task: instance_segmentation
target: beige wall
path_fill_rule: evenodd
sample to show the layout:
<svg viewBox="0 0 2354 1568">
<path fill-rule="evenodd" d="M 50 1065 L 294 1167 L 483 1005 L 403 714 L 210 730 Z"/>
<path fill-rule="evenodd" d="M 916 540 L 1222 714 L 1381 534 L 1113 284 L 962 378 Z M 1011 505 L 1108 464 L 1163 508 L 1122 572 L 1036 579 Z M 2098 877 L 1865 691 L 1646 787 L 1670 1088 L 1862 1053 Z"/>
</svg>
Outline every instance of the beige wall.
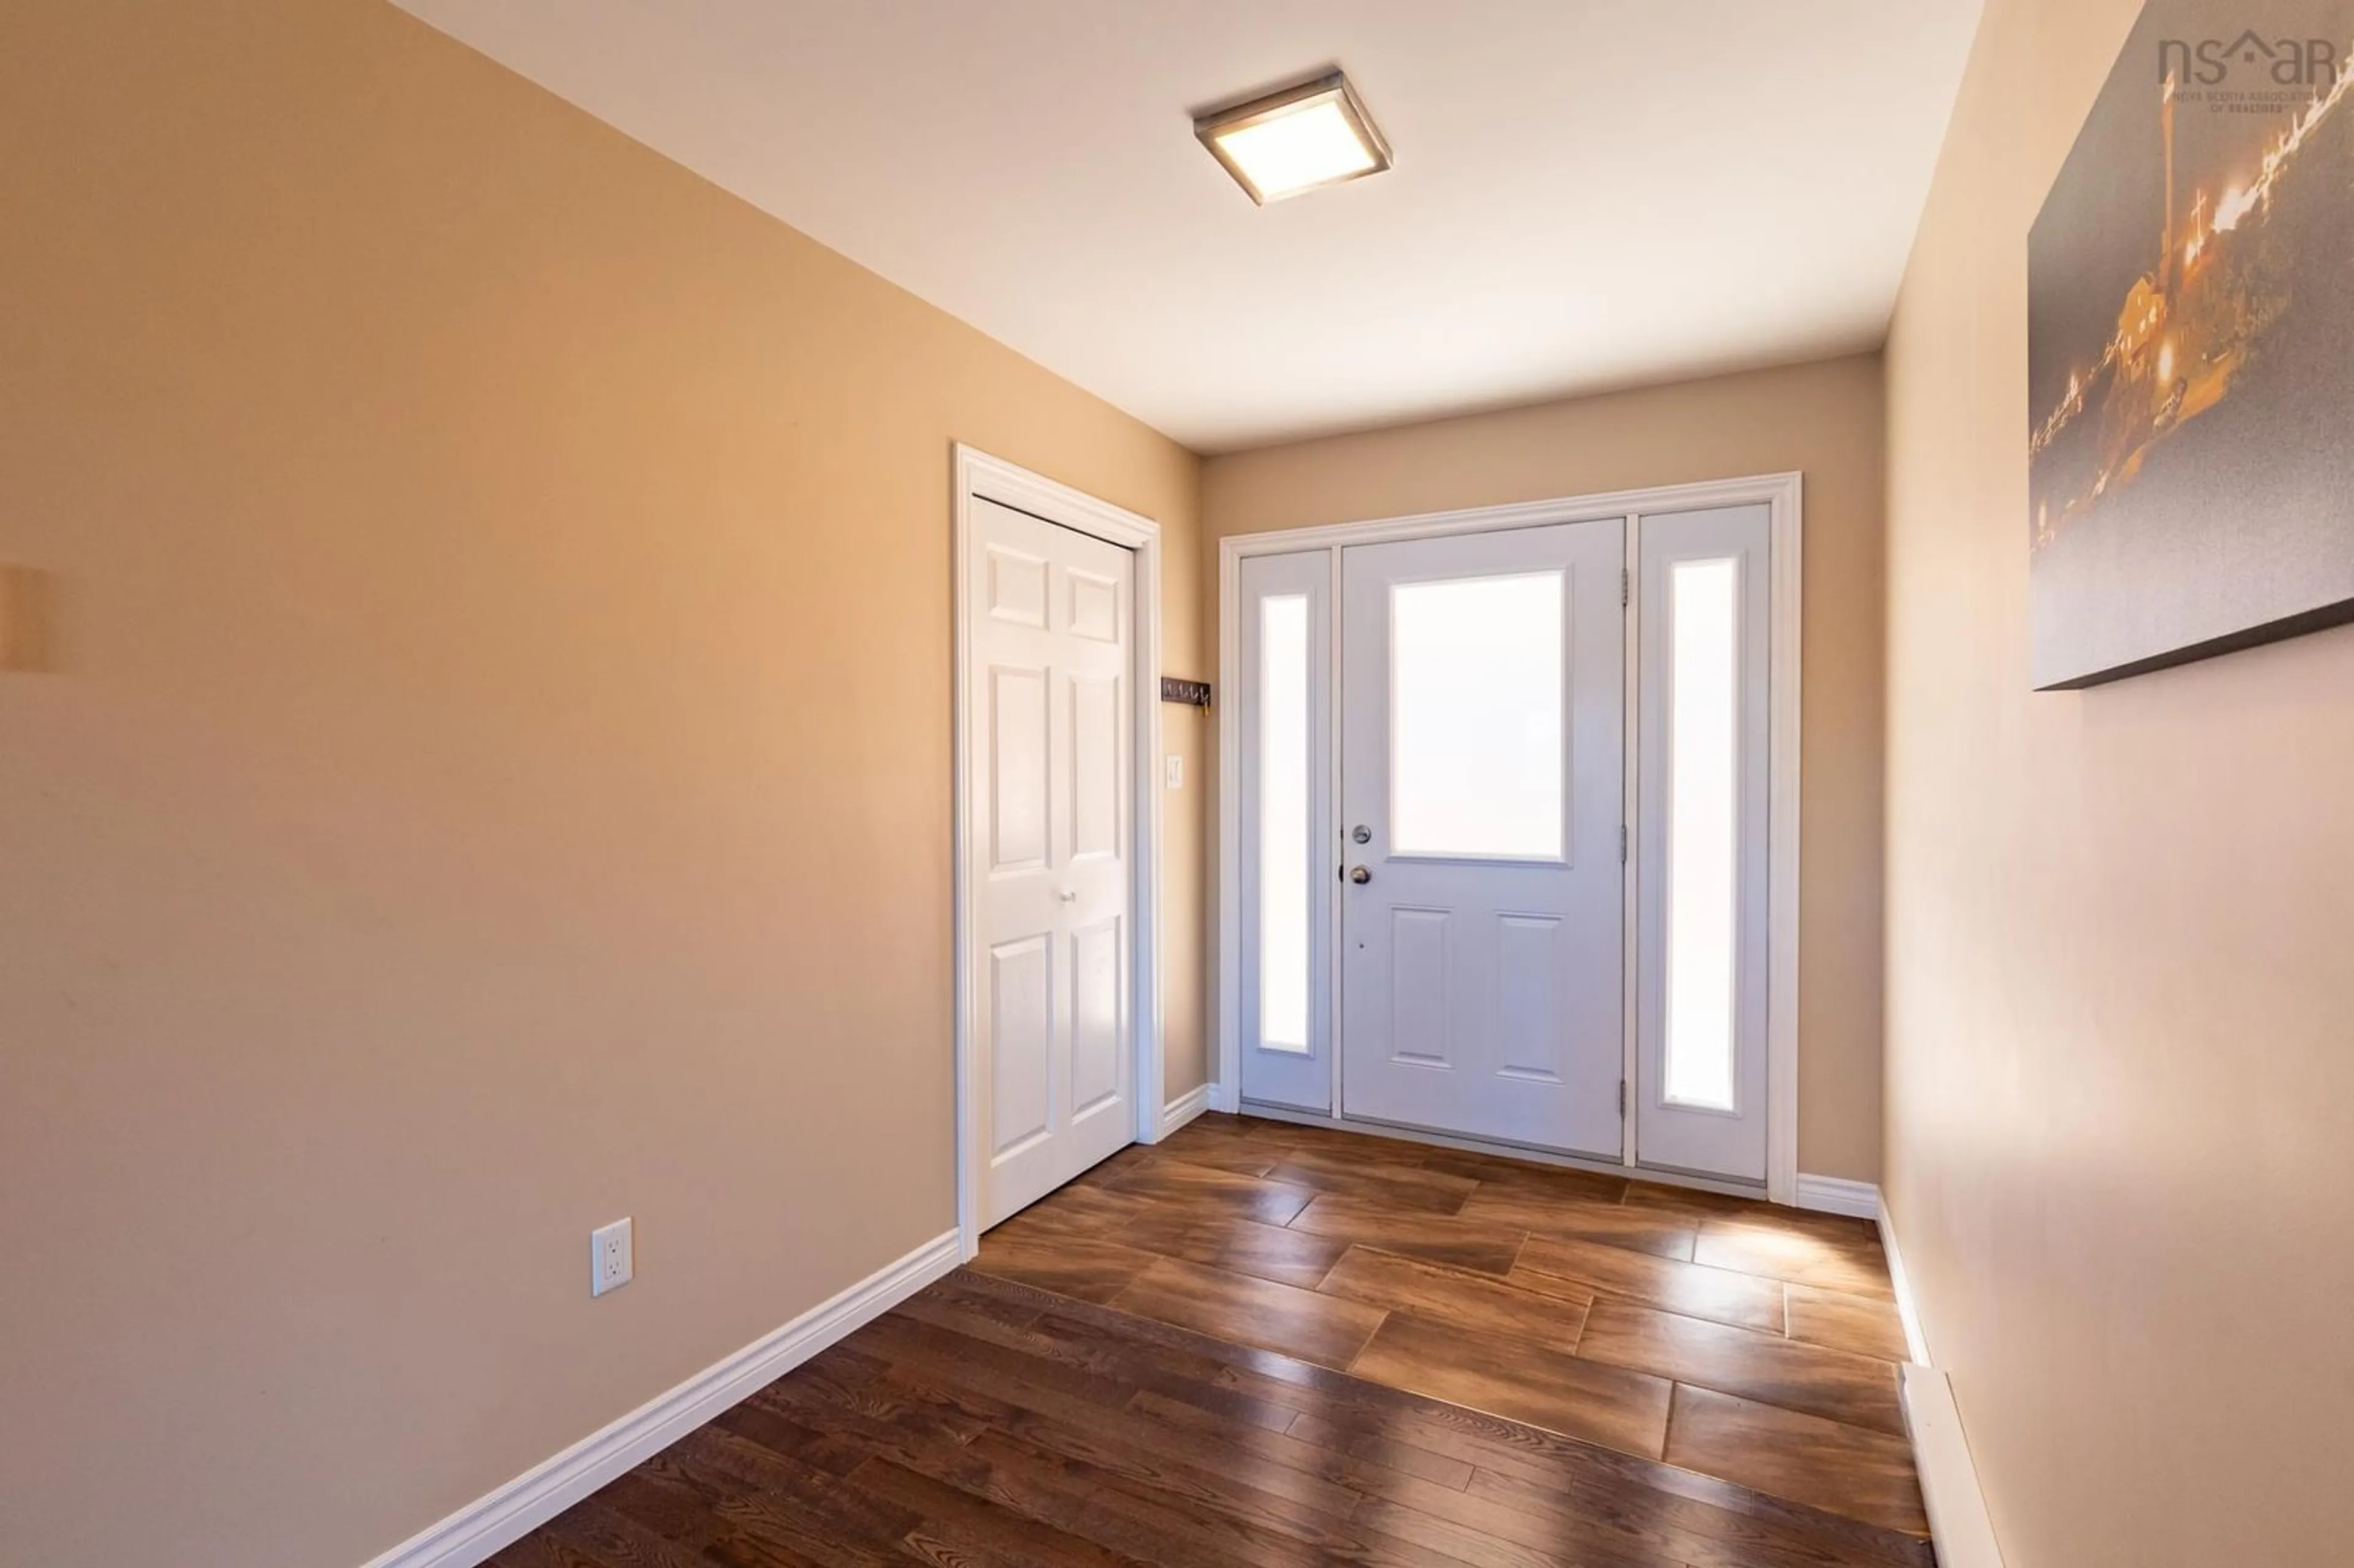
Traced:
<svg viewBox="0 0 2354 1568">
<path fill-rule="evenodd" d="M 1991 0 L 1901 302 L 1890 350 L 1888 1194 L 1935 1357 L 1948 1370 L 2010 1568 L 2312 1564 L 2343 1559 L 2354 1358 L 2343 1320 L 2354 1293 L 2354 967 L 2347 959 L 2354 895 L 2354 630 L 2340 630 L 2074 694 L 2028 690 L 2025 233 L 2137 9 L 2134 0 Z"/>
<path fill-rule="evenodd" d="M 1869 1181 L 1879 1176 L 1882 479 L 1881 368 L 1877 355 L 1865 355 L 1343 436 L 1210 459 L 1203 471 L 1204 647 L 1216 647 L 1216 540 L 1233 535 L 1795 470 L 1804 471 L 1805 490 L 1800 1167 L 1808 1172 Z"/>
<path fill-rule="evenodd" d="M 327 1568 L 357 1563 L 950 1226 L 949 444 L 963 439 L 1162 521 L 1171 668 L 1198 670 L 1197 461 L 1172 442 L 405 16 L 370 0 L 10 0 L 0 14 L 0 565 L 55 602 L 54 653 L 0 683 L 0 1560 L 14 1564 Z M 1199 1082 L 1199 789 L 1170 810 L 1172 1085 Z M 624 1213 L 639 1224 L 638 1280 L 599 1302 L 585 1291 L 588 1230 Z M 1172 712 L 1172 743 L 1202 775 L 1199 725 Z"/>
</svg>

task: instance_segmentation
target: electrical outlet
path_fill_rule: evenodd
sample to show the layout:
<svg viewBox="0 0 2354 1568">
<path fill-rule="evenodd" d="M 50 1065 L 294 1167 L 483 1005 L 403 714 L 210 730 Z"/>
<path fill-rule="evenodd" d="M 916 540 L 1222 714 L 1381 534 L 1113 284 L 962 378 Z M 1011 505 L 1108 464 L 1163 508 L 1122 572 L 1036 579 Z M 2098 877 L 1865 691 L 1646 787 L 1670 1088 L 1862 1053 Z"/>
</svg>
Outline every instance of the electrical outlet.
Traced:
<svg viewBox="0 0 2354 1568">
<path fill-rule="evenodd" d="M 633 1276 L 632 1220 L 626 1217 L 591 1232 L 592 1259 L 591 1297 L 600 1296 L 629 1283 Z"/>
<path fill-rule="evenodd" d="M 1164 761 L 1164 774 L 1166 788 L 1172 789 L 1181 789 L 1183 784 L 1183 757 L 1180 754 L 1168 754 Z"/>
</svg>

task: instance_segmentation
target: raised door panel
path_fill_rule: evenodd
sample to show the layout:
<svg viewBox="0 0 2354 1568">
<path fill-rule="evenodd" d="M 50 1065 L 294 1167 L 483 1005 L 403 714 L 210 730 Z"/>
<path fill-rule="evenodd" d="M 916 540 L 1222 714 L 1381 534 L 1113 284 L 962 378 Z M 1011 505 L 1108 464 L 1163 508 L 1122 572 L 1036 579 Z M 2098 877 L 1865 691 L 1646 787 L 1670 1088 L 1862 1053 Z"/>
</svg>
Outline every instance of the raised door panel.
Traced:
<svg viewBox="0 0 2354 1568">
<path fill-rule="evenodd" d="M 1448 1069 L 1454 1065 L 1450 1026 L 1448 940 L 1451 912 L 1441 908 L 1394 907 L 1390 912 L 1391 1060 L 1425 1068 Z"/>
<path fill-rule="evenodd" d="M 995 944 L 990 948 L 987 980 L 992 1116 L 991 1157 L 996 1162 L 1023 1152 L 1053 1131 L 1055 1096 L 1054 1080 L 1055 992 L 1053 939 L 1046 934 L 1034 934 Z"/>
<path fill-rule="evenodd" d="M 1074 635 L 1099 642 L 1115 643 L 1120 642 L 1120 585 L 1118 578 L 1074 567 L 1067 572 L 1069 615 L 1068 629 Z"/>
<path fill-rule="evenodd" d="M 1118 676 L 1073 676 L 1069 683 L 1071 722 L 1071 853 L 1073 860 L 1119 856 L 1121 833 L 1121 761 L 1124 727 L 1121 708 L 1122 682 Z"/>
<path fill-rule="evenodd" d="M 1563 951 L 1565 923 L 1560 916 L 1505 913 L 1497 917 L 1496 1025 L 1499 1049 L 1496 1072 L 1501 1076 L 1553 1085 L 1560 1083 L 1569 1024 L 1560 1002 L 1567 956 Z"/>
<path fill-rule="evenodd" d="M 1125 1016 L 1123 970 L 1124 921 L 1116 918 L 1071 932 L 1071 1098 L 1073 1121 L 1084 1119 L 1117 1097 L 1120 1086 Z"/>
<path fill-rule="evenodd" d="M 1046 869 L 1052 839 L 1049 765 L 1049 670 L 998 664 L 988 670 L 990 815 L 990 870 L 992 874 L 1035 872 Z"/>
<path fill-rule="evenodd" d="M 1046 623 L 1048 564 L 1044 558 L 999 544 L 985 547 L 985 612 L 992 619 L 1014 625 L 1044 630 Z"/>
</svg>

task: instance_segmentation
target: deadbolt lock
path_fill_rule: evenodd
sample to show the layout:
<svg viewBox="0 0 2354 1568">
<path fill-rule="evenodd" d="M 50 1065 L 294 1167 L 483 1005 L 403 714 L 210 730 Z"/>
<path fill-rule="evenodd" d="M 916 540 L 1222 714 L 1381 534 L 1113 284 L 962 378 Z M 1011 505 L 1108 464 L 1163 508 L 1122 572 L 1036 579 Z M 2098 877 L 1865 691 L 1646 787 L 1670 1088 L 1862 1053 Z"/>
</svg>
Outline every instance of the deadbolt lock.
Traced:
<svg viewBox="0 0 2354 1568">
<path fill-rule="evenodd" d="M 1350 836 L 1354 842 L 1361 845 L 1368 843 L 1372 836 L 1370 826 L 1360 824 L 1352 829 Z"/>
</svg>

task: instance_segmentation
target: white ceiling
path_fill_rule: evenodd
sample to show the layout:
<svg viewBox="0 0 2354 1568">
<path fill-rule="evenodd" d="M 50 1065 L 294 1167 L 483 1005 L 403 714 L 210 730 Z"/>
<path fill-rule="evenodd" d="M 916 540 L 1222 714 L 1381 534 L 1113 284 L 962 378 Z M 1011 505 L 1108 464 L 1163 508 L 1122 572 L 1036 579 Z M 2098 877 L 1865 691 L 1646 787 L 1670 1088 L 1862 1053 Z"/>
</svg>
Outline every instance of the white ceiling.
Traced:
<svg viewBox="0 0 2354 1568">
<path fill-rule="evenodd" d="M 1201 451 L 1868 348 L 1881 342 L 1980 8 L 1977 0 L 397 0 L 406 8 L 737 195 Z M 1336 64 L 1346 69 L 1396 153 L 1394 172 L 1257 209 L 1191 136 L 1192 111 Z"/>
</svg>

